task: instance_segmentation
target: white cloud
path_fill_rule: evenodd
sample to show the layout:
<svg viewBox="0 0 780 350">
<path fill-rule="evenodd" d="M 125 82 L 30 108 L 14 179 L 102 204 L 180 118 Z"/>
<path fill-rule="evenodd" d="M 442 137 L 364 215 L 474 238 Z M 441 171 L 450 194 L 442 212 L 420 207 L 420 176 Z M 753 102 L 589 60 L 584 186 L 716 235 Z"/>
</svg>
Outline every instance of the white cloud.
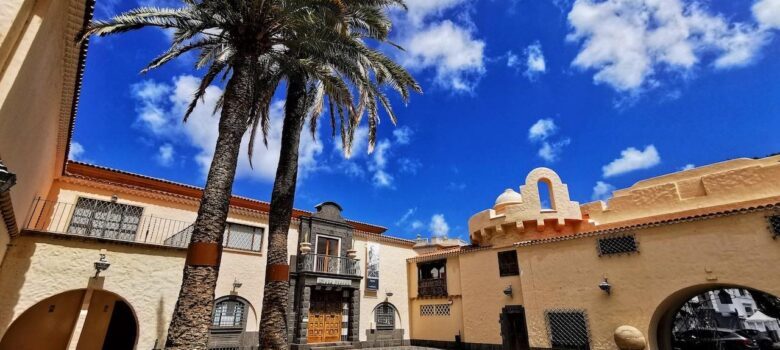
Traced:
<svg viewBox="0 0 780 350">
<path fill-rule="evenodd" d="M 209 85 L 203 100 L 198 105 L 186 123 L 181 121 L 185 111 L 199 82 L 198 78 L 188 75 L 183 75 L 174 78 L 171 84 L 147 81 L 134 85 L 132 90 L 138 104 L 136 109 L 138 113 L 137 122 L 141 127 L 166 143 L 174 144 L 183 142 L 199 150 L 194 160 L 200 165 L 201 172 L 205 176 L 212 160 L 218 134 L 218 115 L 211 114 L 222 91 L 219 87 Z M 256 179 L 263 181 L 272 181 L 275 175 L 280 149 L 283 109 L 284 103 L 276 100 L 271 107 L 271 119 L 267 150 L 263 145 L 259 134 L 253 158 L 254 169 L 250 168 L 247 152 L 249 133 L 243 136 L 236 177 Z M 304 177 L 318 168 L 316 156 L 322 152 L 322 143 L 305 134 L 301 139 L 300 147 L 299 166 L 300 176 Z"/>
<path fill-rule="evenodd" d="M 761 25 L 767 28 L 773 28 L 780 29 L 780 0 L 758 0 L 752 7 L 752 11 L 753 15 L 759 23 Z"/>
<path fill-rule="evenodd" d="M 526 70 L 524 74 L 527 78 L 531 80 L 535 80 L 539 75 L 546 72 L 546 64 L 541 45 L 538 41 L 525 49 L 524 54 L 526 61 Z"/>
<path fill-rule="evenodd" d="M 398 171 L 402 173 L 416 174 L 419 169 L 422 165 L 420 161 L 416 159 L 413 159 L 404 157 L 398 159 Z"/>
<path fill-rule="evenodd" d="M 593 201 L 600 200 L 605 200 L 611 197 L 613 192 L 616 188 L 612 185 L 601 181 L 597 181 L 596 185 L 594 186 L 593 191 L 591 198 Z"/>
<path fill-rule="evenodd" d="M 507 67 L 512 68 L 518 69 L 522 64 L 521 63 L 520 57 L 517 56 L 514 52 L 510 51 L 509 50 L 506 54 L 507 60 Z"/>
<path fill-rule="evenodd" d="M 394 177 L 388 173 L 381 169 L 374 171 L 373 182 L 376 187 L 393 187 Z"/>
<path fill-rule="evenodd" d="M 406 50 L 404 64 L 412 69 L 421 70 L 429 68 L 434 69 L 436 74 L 434 82 L 438 85 L 459 92 L 471 92 L 485 72 L 484 57 L 485 42 L 474 38 L 472 32 L 469 28 L 458 25 L 449 20 L 444 20 L 421 29 L 402 44 Z"/>
<path fill-rule="evenodd" d="M 553 119 L 548 118 L 546 119 L 540 119 L 529 128 L 528 138 L 532 142 L 537 142 L 541 144 L 537 154 L 547 162 L 554 162 L 558 160 L 563 148 L 571 143 L 571 138 L 566 138 L 560 139 L 557 141 L 548 140 L 557 133 L 558 128 Z"/>
<path fill-rule="evenodd" d="M 411 224 L 410 226 L 412 230 L 417 230 L 421 229 L 424 225 L 424 224 L 422 221 L 418 220 L 414 220 Z"/>
<path fill-rule="evenodd" d="M 410 143 L 413 132 L 410 128 L 406 126 L 402 126 L 393 130 L 393 134 L 395 139 L 395 142 L 399 144 L 408 144 Z"/>
<path fill-rule="evenodd" d="M 158 164 L 167 167 L 172 165 L 174 159 L 175 151 L 173 146 L 169 143 L 165 143 L 158 148 L 158 153 L 155 159 L 157 160 Z"/>
<path fill-rule="evenodd" d="M 392 187 L 394 178 L 393 176 L 385 171 L 390 153 L 391 142 L 387 139 L 384 139 L 377 143 L 373 154 L 372 161 L 368 168 L 375 173 L 372 178 L 375 186 L 380 187 Z"/>
<path fill-rule="evenodd" d="M 393 11 L 394 33 L 394 41 L 399 43 L 407 50 L 398 54 L 399 61 L 409 68 L 417 71 L 432 70 L 436 73 L 433 81 L 435 85 L 457 92 L 471 92 L 485 73 L 484 55 L 485 41 L 476 38 L 476 25 L 467 17 L 471 2 L 466 0 L 407 0 L 408 11 Z"/>
<path fill-rule="evenodd" d="M 695 167 L 695 165 L 690 163 L 680 168 L 680 171 L 684 171 L 694 169 Z"/>
<path fill-rule="evenodd" d="M 767 33 L 753 25 L 744 23 L 730 23 L 726 17 L 710 13 L 696 2 L 689 2 L 685 0 L 577 0 L 567 16 L 572 29 L 567 40 L 583 44 L 572 65 L 585 70 L 595 69 L 594 82 L 608 85 L 620 92 L 634 92 L 657 84 L 656 75 L 659 71 L 666 71 L 683 73 L 693 68 L 704 59 L 705 55 L 714 54 L 715 59 L 711 64 L 717 68 L 728 68 L 750 64 L 757 55 L 760 48 L 766 43 Z"/>
<path fill-rule="evenodd" d="M 550 136 L 557 132 L 557 126 L 552 118 L 545 119 L 540 119 L 530 127 L 529 132 L 529 140 L 534 141 L 544 141 Z"/>
<path fill-rule="evenodd" d="M 75 161 L 82 161 L 84 160 L 80 157 L 86 152 L 84 148 L 80 143 L 76 142 L 71 142 L 70 146 L 69 151 L 68 159 Z"/>
<path fill-rule="evenodd" d="M 621 152 L 621 157 L 614 160 L 602 168 L 603 172 L 603 177 L 607 178 L 637 170 L 650 168 L 660 163 L 661 159 L 654 145 L 649 145 L 642 151 L 639 150 L 633 147 L 629 147 Z"/>
<path fill-rule="evenodd" d="M 417 210 L 416 206 L 415 208 L 411 208 L 407 210 L 395 224 L 396 226 L 400 226 L 407 222 Z"/>
<path fill-rule="evenodd" d="M 443 214 L 436 214 L 433 215 L 429 224 L 429 229 L 433 237 L 446 237 L 449 232 L 449 226 L 445 219 Z"/>
<path fill-rule="evenodd" d="M 546 141 L 542 143 L 542 147 L 538 151 L 538 156 L 548 162 L 554 162 L 558 160 L 560 155 L 562 152 L 564 147 L 570 144 L 571 140 L 567 138 L 556 142 L 548 142 Z"/>
</svg>

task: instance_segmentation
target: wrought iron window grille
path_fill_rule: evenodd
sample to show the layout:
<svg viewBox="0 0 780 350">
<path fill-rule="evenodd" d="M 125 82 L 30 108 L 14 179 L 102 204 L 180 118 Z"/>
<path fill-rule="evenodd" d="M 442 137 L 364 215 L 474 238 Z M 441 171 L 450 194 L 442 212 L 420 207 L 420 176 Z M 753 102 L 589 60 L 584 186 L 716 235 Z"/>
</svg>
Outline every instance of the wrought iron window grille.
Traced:
<svg viewBox="0 0 780 350">
<path fill-rule="evenodd" d="M 552 348 L 557 349 L 568 349 L 587 350 L 590 346 L 590 337 L 587 314 L 584 310 L 568 309 L 553 309 L 545 311 L 545 316 L 550 343 Z"/>
<path fill-rule="evenodd" d="M 778 214 L 767 216 L 767 220 L 768 224 L 768 229 L 771 234 L 773 239 L 777 239 L 780 235 L 780 213 L 776 213 Z"/>
<path fill-rule="evenodd" d="M 597 239 L 597 251 L 599 256 L 623 254 L 639 253 L 639 244 L 636 239 L 634 233 L 614 236 L 601 238 Z"/>
<path fill-rule="evenodd" d="M 514 249 L 509 251 L 498 252 L 498 256 L 499 270 L 500 277 L 511 276 L 516 276 L 520 274 L 517 253 Z"/>
<path fill-rule="evenodd" d="M 449 316 L 451 311 L 450 304 L 427 304 L 420 306 L 420 316 Z"/>
</svg>

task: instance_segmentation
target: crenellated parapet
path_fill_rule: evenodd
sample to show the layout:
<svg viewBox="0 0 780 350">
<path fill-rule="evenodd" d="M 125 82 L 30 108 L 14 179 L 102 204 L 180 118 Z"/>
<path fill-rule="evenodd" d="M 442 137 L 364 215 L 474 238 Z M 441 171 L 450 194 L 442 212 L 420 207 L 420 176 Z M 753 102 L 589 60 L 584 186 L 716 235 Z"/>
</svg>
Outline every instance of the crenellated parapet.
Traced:
<svg viewBox="0 0 780 350">
<path fill-rule="evenodd" d="M 536 168 L 527 175 L 524 185 L 520 186 L 520 192 L 508 189 L 498 197 L 493 208 L 485 210 L 476 214 L 469 219 L 469 227 L 470 237 L 473 244 L 484 245 L 491 244 L 494 240 L 508 237 L 515 241 L 528 232 L 541 232 L 549 230 L 562 231 L 568 226 L 576 225 L 583 221 L 579 203 L 570 200 L 568 188 L 553 170 L 546 168 Z M 549 198 L 540 198 L 539 186 L 547 186 Z"/>
</svg>

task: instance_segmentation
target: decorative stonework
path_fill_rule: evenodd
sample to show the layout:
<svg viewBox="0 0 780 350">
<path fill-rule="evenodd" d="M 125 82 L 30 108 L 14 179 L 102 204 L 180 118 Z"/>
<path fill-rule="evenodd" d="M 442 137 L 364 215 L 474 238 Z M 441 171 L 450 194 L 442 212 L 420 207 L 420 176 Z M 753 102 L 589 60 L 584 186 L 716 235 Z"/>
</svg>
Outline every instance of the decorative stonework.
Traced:
<svg viewBox="0 0 780 350">
<path fill-rule="evenodd" d="M 477 244 L 489 244 L 493 237 L 506 235 L 510 230 L 521 235 L 527 230 L 527 226 L 533 226 L 539 233 L 549 227 L 560 230 L 569 223 L 582 221 L 582 216 L 578 202 L 570 201 L 568 188 L 553 170 L 546 168 L 537 168 L 529 173 L 519 193 L 509 189 L 500 195 L 496 201 L 494 208 L 483 211 L 471 217 L 469 221 L 469 227 L 471 242 Z M 539 186 L 547 186 L 550 197 L 545 199 L 540 198 Z M 549 201 L 549 209 L 545 209 L 545 201 Z"/>
</svg>

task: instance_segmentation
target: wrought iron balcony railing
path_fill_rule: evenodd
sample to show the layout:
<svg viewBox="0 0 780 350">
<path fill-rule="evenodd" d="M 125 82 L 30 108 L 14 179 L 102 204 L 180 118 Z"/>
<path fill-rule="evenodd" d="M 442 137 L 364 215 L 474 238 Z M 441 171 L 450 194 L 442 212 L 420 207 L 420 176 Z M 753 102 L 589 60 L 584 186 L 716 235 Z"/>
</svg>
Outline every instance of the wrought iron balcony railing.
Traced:
<svg viewBox="0 0 780 350">
<path fill-rule="evenodd" d="M 335 274 L 353 276 L 360 276 L 360 271 L 359 260 L 346 257 L 341 257 L 318 254 L 307 254 L 302 256 L 299 265 L 299 271 L 306 272 L 314 272 Z"/>
<path fill-rule="evenodd" d="M 95 238 L 118 241 L 185 248 L 189 243 L 189 234 L 191 230 L 192 223 L 183 221 L 161 218 L 150 215 L 141 215 L 143 208 L 113 202 L 79 198 L 76 204 L 70 203 L 49 201 L 38 198 L 33 202 L 32 213 L 22 229 L 26 230 Z"/>
<path fill-rule="evenodd" d="M 448 295 L 447 290 L 447 285 L 446 278 L 437 278 L 433 279 L 422 279 L 418 281 L 418 297 L 445 297 Z"/>
</svg>

